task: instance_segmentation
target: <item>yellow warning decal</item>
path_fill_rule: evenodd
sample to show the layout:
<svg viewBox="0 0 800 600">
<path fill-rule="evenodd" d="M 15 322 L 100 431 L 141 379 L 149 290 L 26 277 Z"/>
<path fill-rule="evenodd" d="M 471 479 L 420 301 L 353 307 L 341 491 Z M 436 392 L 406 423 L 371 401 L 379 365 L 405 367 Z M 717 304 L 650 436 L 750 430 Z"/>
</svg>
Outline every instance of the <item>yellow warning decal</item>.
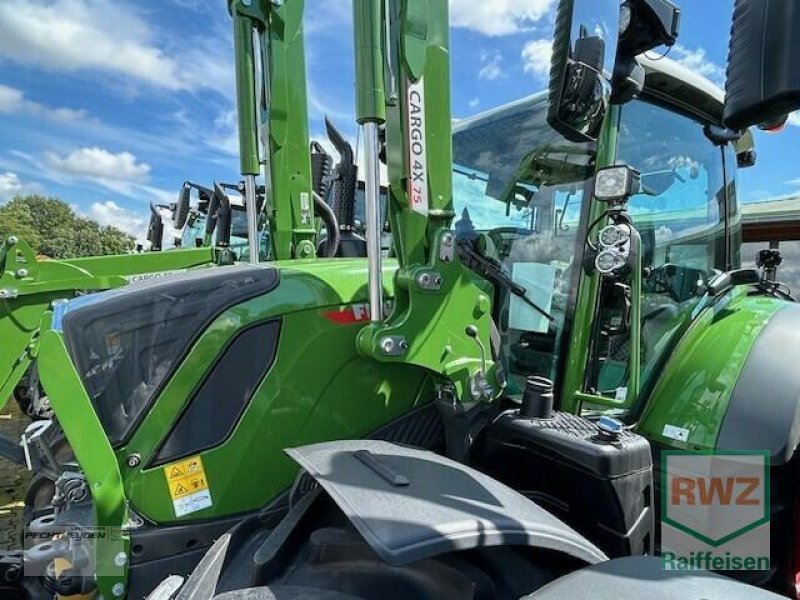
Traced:
<svg viewBox="0 0 800 600">
<path fill-rule="evenodd" d="M 195 456 L 182 461 L 170 464 L 164 467 L 164 472 L 168 485 L 171 498 L 174 501 L 189 495 L 207 491 L 209 487 L 207 482 L 201 457 Z"/>
</svg>

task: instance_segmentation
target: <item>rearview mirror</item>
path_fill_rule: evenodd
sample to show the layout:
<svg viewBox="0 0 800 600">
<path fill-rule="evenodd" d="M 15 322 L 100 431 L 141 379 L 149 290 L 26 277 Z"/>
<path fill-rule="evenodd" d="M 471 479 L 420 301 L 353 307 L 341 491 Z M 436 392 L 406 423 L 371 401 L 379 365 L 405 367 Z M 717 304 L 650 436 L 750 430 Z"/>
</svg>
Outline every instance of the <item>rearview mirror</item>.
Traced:
<svg viewBox="0 0 800 600">
<path fill-rule="evenodd" d="M 182 229 L 186 224 L 190 208 L 190 198 L 191 188 L 185 183 L 180 190 L 179 197 L 173 212 L 173 224 L 176 229 Z"/>
<path fill-rule="evenodd" d="M 212 192 L 207 205 L 207 212 L 205 228 L 205 234 L 211 236 L 215 230 L 217 225 L 220 204 L 220 198 L 219 194 Z"/>
<path fill-rule="evenodd" d="M 151 243 L 151 251 L 161 251 L 162 249 L 164 227 L 161 215 L 157 207 L 151 203 L 150 206 L 151 214 L 146 237 L 147 241 Z"/>
<path fill-rule="evenodd" d="M 611 98 L 613 76 L 617 50 L 620 13 L 620 0 L 561 0 L 558 10 L 554 38 L 549 95 L 548 123 L 572 142 L 596 141 Z"/>
<path fill-rule="evenodd" d="M 800 12 L 796 0 L 736 0 L 729 53 L 726 92 L 725 124 L 732 129 L 740 130 L 753 125 L 782 122 L 789 113 L 800 108 Z"/>
</svg>

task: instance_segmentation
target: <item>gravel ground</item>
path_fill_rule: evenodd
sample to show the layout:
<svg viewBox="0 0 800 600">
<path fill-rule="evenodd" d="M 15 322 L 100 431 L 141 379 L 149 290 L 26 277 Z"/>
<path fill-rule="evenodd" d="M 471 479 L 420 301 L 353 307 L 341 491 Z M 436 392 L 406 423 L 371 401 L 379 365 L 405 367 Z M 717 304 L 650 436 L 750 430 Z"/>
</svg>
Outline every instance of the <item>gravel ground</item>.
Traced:
<svg viewBox="0 0 800 600">
<path fill-rule="evenodd" d="M 23 499 L 29 479 L 29 473 L 24 467 L 20 467 L 0 457 L 0 550 L 19 548 L 23 524 Z M 28 421 L 19 411 L 16 403 L 12 398 L 0 412 L 0 433 L 18 440 Z"/>
</svg>

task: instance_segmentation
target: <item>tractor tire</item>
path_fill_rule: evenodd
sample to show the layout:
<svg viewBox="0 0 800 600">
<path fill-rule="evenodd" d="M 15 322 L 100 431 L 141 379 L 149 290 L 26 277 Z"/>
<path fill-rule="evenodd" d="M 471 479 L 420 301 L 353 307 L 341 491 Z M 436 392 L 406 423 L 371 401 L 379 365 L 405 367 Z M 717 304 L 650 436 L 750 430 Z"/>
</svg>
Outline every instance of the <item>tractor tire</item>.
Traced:
<svg viewBox="0 0 800 600">
<path fill-rule="evenodd" d="M 55 482 L 41 474 L 34 474 L 28 486 L 24 500 L 24 522 L 27 526 L 31 521 L 51 511 L 52 501 L 55 491 Z M 50 448 L 59 464 L 74 461 L 74 453 L 60 428 L 53 436 Z"/>
<path fill-rule="evenodd" d="M 38 372 L 35 363 L 22 378 L 14 390 L 13 395 L 23 413 L 27 415 L 33 420 L 49 420 L 53 418 L 54 414 L 47 397 L 44 393 L 38 378 Z"/>
</svg>

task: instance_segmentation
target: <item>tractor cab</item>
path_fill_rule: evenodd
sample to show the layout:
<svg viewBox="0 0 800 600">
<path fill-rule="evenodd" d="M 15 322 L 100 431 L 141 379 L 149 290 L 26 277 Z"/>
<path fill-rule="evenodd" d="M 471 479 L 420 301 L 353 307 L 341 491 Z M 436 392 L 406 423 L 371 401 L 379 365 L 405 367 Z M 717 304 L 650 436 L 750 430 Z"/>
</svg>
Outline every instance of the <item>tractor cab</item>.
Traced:
<svg viewBox="0 0 800 600">
<path fill-rule="evenodd" d="M 470 240 L 476 250 L 511 276 L 512 282 L 526 289 L 527 300 L 497 285 L 495 311 L 512 394 L 521 394 L 526 378 L 535 375 L 561 381 L 582 273 L 590 269 L 583 259 L 587 232 L 596 226 L 590 208 L 597 162 L 630 166 L 640 174 L 640 186 L 628 200 L 627 211 L 640 235 L 644 276 L 641 313 L 642 377 L 644 386 L 663 358 L 672 338 L 686 322 L 702 298 L 701 285 L 719 272 L 739 268 L 741 238 L 740 209 L 736 195 L 737 154 L 748 151 L 748 140 L 720 143 L 709 131 L 721 126 L 724 92 L 671 60 L 643 61 L 647 75 L 642 96 L 614 109 L 615 124 L 601 143 L 570 141 L 548 124 L 546 93 L 541 93 L 459 123 L 454 130 L 454 228 L 459 239 Z M 606 287 L 602 300 L 602 358 L 593 383 L 596 393 L 614 398 L 626 395 L 631 309 L 630 289 L 621 283 Z"/>
</svg>

